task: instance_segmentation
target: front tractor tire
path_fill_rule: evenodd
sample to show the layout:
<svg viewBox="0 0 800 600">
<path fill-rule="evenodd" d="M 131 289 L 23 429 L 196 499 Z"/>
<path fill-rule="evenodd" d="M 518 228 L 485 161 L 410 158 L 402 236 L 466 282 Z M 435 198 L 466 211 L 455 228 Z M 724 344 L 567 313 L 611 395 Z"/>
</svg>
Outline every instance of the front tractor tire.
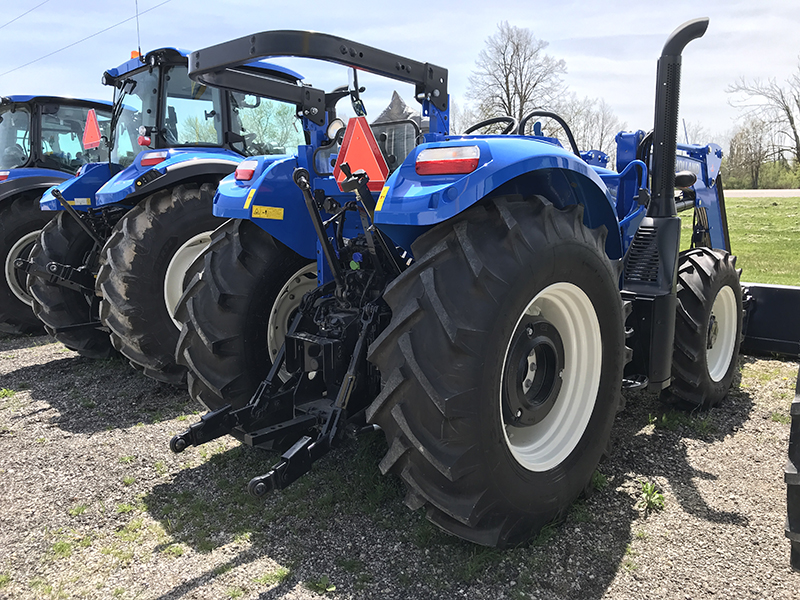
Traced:
<svg viewBox="0 0 800 600">
<path fill-rule="evenodd" d="M 192 279 L 178 305 L 176 317 L 184 323 L 177 349 L 177 361 L 188 369 L 187 381 L 190 395 L 211 411 L 228 404 L 238 408 L 248 403 L 261 381 L 265 379 L 281 346 L 290 321 L 304 294 L 317 286 L 316 263 L 302 257 L 278 241 L 251 221 L 233 219 L 213 233 L 211 243 L 203 256 L 202 274 Z"/>
<path fill-rule="evenodd" d="M 563 516 L 573 501 L 588 487 L 598 463 L 608 448 L 613 420 L 618 409 L 625 352 L 622 302 L 618 288 L 619 270 L 604 253 L 605 230 L 591 230 L 583 224 L 583 207 L 575 205 L 561 211 L 543 198 L 511 196 L 475 206 L 424 234 L 412 246 L 416 261 L 388 287 L 385 296 L 393 315 L 391 323 L 371 347 L 369 359 L 378 366 L 383 378 L 382 391 L 367 411 L 368 420 L 384 429 L 390 447 L 379 468 L 399 474 L 407 488 L 406 503 L 412 508 L 425 507 L 428 519 L 449 533 L 485 546 L 509 547 L 526 541 L 548 523 Z"/>
<path fill-rule="evenodd" d="M 37 319 L 32 310 L 33 299 L 28 292 L 26 283 L 27 275 L 14 267 L 15 259 L 28 259 L 30 252 L 37 240 L 40 232 L 52 216 L 40 210 L 39 203 L 40 192 L 28 192 L 19 194 L 4 201 L 0 209 L 0 259 L 4 268 L 0 277 L 0 332 L 18 334 L 41 333 L 43 330 L 42 323 Z"/>
<path fill-rule="evenodd" d="M 668 403 L 678 403 L 693 409 L 707 410 L 717 405 L 728 392 L 735 375 L 738 352 L 742 336 L 743 308 L 739 273 L 735 267 L 736 257 L 724 251 L 702 247 L 682 252 L 679 258 L 677 296 L 678 301 L 672 367 L 672 384 L 662 392 L 662 400 Z"/>
<path fill-rule="evenodd" d="M 34 275 L 28 275 L 27 286 L 32 297 L 34 314 L 43 322 L 48 333 L 68 348 L 87 358 L 106 358 L 114 354 L 108 333 L 99 328 L 97 299 L 92 289 L 79 290 L 66 287 Z M 77 268 L 90 267 L 99 250 L 94 241 L 67 212 L 60 212 L 42 230 L 37 242 L 28 256 L 39 270 L 46 271 L 48 263 L 53 262 Z"/>
<path fill-rule="evenodd" d="M 110 329 L 112 345 L 137 368 L 156 380 L 182 386 L 187 378 L 185 368 L 175 362 L 174 356 L 181 325 L 175 318 L 175 307 L 183 290 L 185 276 L 190 266 L 208 245 L 212 231 L 225 221 L 212 215 L 212 203 L 215 187 L 212 183 L 194 184 L 189 183 L 156 192 L 141 202 L 118 222 L 102 250 L 96 288 L 100 297 L 100 319 Z"/>
</svg>

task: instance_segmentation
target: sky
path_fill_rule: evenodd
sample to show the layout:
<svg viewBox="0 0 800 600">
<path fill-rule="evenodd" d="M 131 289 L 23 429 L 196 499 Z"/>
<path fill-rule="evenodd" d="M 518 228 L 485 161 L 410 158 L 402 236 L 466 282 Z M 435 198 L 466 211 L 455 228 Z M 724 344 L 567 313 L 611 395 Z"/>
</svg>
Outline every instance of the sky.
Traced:
<svg viewBox="0 0 800 600">
<path fill-rule="evenodd" d="M 683 54 L 681 115 L 688 123 L 701 126 L 720 143 L 741 116 L 725 89 L 740 77 L 785 80 L 798 70 L 800 10 L 799 0 L 654 0 L 588 2 L 584 0 L 506 0 L 496 3 L 472 0 L 425 2 L 292 2 L 285 0 L 138 0 L 140 38 L 143 51 L 170 46 L 194 50 L 260 31 L 280 29 L 304 29 L 325 32 L 449 69 L 450 95 L 463 106 L 469 78 L 480 50 L 502 20 L 531 30 L 536 37 L 549 42 L 547 53 L 566 62 L 568 88 L 580 97 L 603 98 L 629 130 L 653 128 L 656 61 L 669 34 L 684 21 L 699 17 L 711 18 L 706 36 L 689 44 Z M 44 94 L 111 99 L 111 90 L 99 84 L 103 71 L 126 61 L 137 47 L 136 0 L 17 0 L 0 12 L 0 95 Z M 286 59 L 279 61 L 300 71 L 313 86 L 327 90 L 347 82 L 347 71 L 341 66 Z M 413 88 L 378 78 L 362 77 L 368 114 L 375 117 L 387 103 L 394 88 L 412 105 Z"/>
</svg>

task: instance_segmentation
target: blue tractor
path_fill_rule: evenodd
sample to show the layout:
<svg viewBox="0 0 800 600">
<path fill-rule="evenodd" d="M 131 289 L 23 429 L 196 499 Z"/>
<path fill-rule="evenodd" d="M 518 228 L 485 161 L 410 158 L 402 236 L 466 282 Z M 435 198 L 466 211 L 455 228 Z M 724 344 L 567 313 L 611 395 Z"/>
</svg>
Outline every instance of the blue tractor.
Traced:
<svg viewBox="0 0 800 600">
<path fill-rule="evenodd" d="M 179 332 L 173 309 L 182 291 L 186 269 L 207 244 L 210 232 L 223 222 L 211 213 L 212 196 L 219 180 L 228 175 L 245 156 L 292 152 L 305 139 L 293 128 L 293 107 L 245 93 L 222 91 L 191 81 L 187 74 L 187 51 L 164 47 L 132 59 L 103 74 L 103 82 L 115 89 L 114 109 L 107 143 L 110 149 L 109 162 L 85 165 L 79 176 L 48 191 L 41 199 L 41 210 L 56 211 L 55 217 L 43 230 L 29 260 L 19 265 L 28 272 L 34 311 L 55 338 L 86 357 L 105 357 L 116 349 L 149 376 L 178 385 L 185 380 L 184 368 L 174 364 L 174 349 Z M 287 69 L 257 62 L 243 66 L 242 72 L 279 81 L 299 90 L 299 75 Z"/>
<path fill-rule="evenodd" d="M 619 135 L 616 171 L 585 161 L 561 117 L 536 110 L 518 122 L 508 116 L 505 135 L 448 135 L 447 70 L 329 35 L 297 31 L 265 32 L 198 51 L 190 57 L 190 77 L 201 83 L 258 94 L 261 82 L 241 74 L 240 66 L 256 57 L 290 55 L 326 60 L 413 84 L 429 125 L 405 151 L 395 131 L 373 133 L 362 117 L 351 120 L 343 136 L 323 93 L 309 89 L 325 117 L 321 158 L 301 146 L 297 157 L 280 161 L 249 159 L 221 183 L 215 200 L 215 213 L 245 217 L 218 230 L 179 307 L 184 323 L 177 355 L 198 383 L 199 397 L 212 411 L 169 443 L 175 453 L 229 434 L 249 445 L 282 452 L 280 462 L 248 485 L 256 497 L 291 484 L 346 436 L 381 428 L 389 442 L 380 470 L 397 474 L 407 486 L 406 504 L 448 532 L 480 544 L 502 547 L 520 544 L 563 513 L 585 489 L 607 448 L 615 415 L 622 407 L 621 389 L 648 388 L 668 400 L 697 408 L 718 404 L 732 383 L 742 328 L 742 291 L 728 239 L 718 169 L 719 147 L 676 145 L 681 55 L 686 44 L 706 33 L 707 18 L 681 25 L 668 39 L 658 64 L 655 127 L 651 136 L 638 131 Z M 694 209 L 693 248 L 680 253 L 680 209 Z M 540 135 L 542 118 L 559 120 L 569 144 Z M 260 384 L 247 372 L 237 380 L 234 368 L 269 369 Z M 350 90 L 357 115 L 360 103 L 358 83 Z M 260 355 L 242 354 L 257 346 Z"/>
<path fill-rule="evenodd" d="M 85 163 L 106 160 L 108 155 L 105 149 L 85 149 L 82 136 L 89 111 L 94 110 L 99 127 L 107 131 L 111 115 L 111 103 L 51 96 L 16 95 L 0 98 L 0 258 L 3 268 L 0 278 L 0 331 L 7 333 L 30 333 L 42 331 L 42 326 L 31 310 L 32 300 L 25 285 L 25 275 L 14 268 L 15 260 L 27 258 L 41 229 L 51 217 L 39 209 L 39 198 L 47 188 L 71 178 Z"/>
</svg>

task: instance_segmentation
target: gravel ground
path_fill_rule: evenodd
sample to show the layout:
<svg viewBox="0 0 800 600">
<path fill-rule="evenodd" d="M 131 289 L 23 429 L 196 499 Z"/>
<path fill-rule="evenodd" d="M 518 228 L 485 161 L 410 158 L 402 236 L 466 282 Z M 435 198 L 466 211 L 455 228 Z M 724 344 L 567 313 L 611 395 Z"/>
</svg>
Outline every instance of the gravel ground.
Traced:
<svg viewBox="0 0 800 600">
<path fill-rule="evenodd" d="M 789 409 L 798 368 L 797 362 L 741 358 L 741 378 L 719 408 L 701 416 L 663 411 L 653 394 L 628 394 L 628 408 L 616 418 L 614 456 L 600 466 L 595 495 L 576 504 L 564 522 L 546 529 L 530 546 L 502 552 L 472 546 L 444 535 L 402 504 L 403 490 L 396 479 L 380 477 L 376 466 L 385 446 L 380 434 L 365 436 L 334 451 L 292 487 L 261 502 L 248 498 L 243 487 L 252 476 L 265 472 L 276 458 L 226 439 L 173 456 L 167 449 L 168 439 L 198 417 L 185 392 L 148 380 L 120 360 L 92 361 L 84 359 L 43 337 L 0 339 L 0 598 L 194 599 L 249 598 L 478 598 L 618 598 L 800 598 L 800 575 L 789 570 L 789 542 L 784 538 L 785 494 L 782 471 L 786 459 Z M 641 483 L 653 483 L 663 495 L 663 509 L 644 509 Z"/>
</svg>

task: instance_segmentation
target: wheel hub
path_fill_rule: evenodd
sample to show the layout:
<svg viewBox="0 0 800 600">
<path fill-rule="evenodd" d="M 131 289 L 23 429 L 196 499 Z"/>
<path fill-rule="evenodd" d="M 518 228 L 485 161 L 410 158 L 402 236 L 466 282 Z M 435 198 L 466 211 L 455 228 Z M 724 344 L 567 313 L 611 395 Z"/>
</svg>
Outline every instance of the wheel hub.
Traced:
<svg viewBox="0 0 800 600">
<path fill-rule="evenodd" d="M 564 366 L 564 346 L 558 331 L 554 325 L 540 316 L 525 316 L 518 325 L 511 343 L 504 376 L 503 403 L 503 413 L 505 424 L 517 427 L 526 427 L 541 422 L 550 412 L 555 404 L 562 386 L 562 374 Z"/>
</svg>

